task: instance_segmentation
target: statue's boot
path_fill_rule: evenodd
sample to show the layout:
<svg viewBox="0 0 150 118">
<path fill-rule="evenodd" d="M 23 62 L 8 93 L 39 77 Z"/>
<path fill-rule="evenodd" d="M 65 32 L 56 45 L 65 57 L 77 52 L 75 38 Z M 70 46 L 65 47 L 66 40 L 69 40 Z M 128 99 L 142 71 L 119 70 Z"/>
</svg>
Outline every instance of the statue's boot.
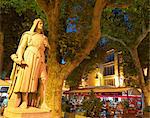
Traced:
<svg viewBox="0 0 150 118">
<path fill-rule="evenodd" d="M 15 107 L 19 107 L 19 106 L 21 102 L 21 94 L 19 93 L 17 93 L 17 97 L 15 105 Z"/>
<path fill-rule="evenodd" d="M 27 102 L 23 101 L 25 102 L 21 102 L 23 103 L 20 105 L 20 108 L 25 109 L 27 108 Z"/>
<path fill-rule="evenodd" d="M 27 108 L 28 98 L 28 93 L 22 93 L 22 105 L 21 103 L 20 108 L 24 108 L 23 109 Z"/>
</svg>

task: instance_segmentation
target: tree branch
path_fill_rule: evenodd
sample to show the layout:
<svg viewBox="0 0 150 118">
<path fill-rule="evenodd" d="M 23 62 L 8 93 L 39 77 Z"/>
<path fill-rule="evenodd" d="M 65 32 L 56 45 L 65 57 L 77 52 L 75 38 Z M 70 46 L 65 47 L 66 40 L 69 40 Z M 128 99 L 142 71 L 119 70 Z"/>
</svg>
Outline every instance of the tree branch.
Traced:
<svg viewBox="0 0 150 118">
<path fill-rule="evenodd" d="M 46 0 L 36 0 L 37 3 L 42 10 L 47 14 L 48 12 L 48 2 L 47 4 Z"/>
<path fill-rule="evenodd" d="M 127 8 L 131 5 L 129 4 L 108 4 L 107 7 L 112 8 Z"/>
<path fill-rule="evenodd" d="M 131 53 L 131 51 L 130 47 L 129 47 L 120 39 L 110 36 L 106 34 L 103 34 L 102 37 L 105 37 L 111 40 L 116 41 L 120 43 Z"/>
<path fill-rule="evenodd" d="M 145 30 L 139 37 L 138 37 L 136 41 L 133 45 L 134 48 L 138 48 L 138 47 L 140 44 L 144 39 L 150 31 L 150 29 Z"/>
<path fill-rule="evenodd" d="M 102 37 L 105 37 L 111 40 L 116 41 L 120 43 L 125 47 L 128 48 L 128 46 L 120 39 L 110 36 L 106 34 L 103 34 Z"/>
<path fill-rule="evenodd" d="M 132 1 L 132 0 L 129 1 L 129 0 L 128 1 L 128 3 L 124 3 L 123 5 L 123 3 L 119 4 L 115 3 L 115 0 L 112 0 L 112 2 L 107 2 L 107 7 L 112 8 L 127 8 L 131 5 Z"/>
<path fill-rule="evenodd" d="M 66 69 L 67 67 L 70 72 L 82 62 L 87 55 L 89 55 L 90 52 L 94 47 L 98 41 L 100 37 L 101 33 L 100 28 L 100 21 L 102 13 L 103 10 L 106 5 L 106 0 L 96 0 L 95 6 L 93 12 L 92 24 L 92 28 L 89 32 L 88 34 L 87 45 L 86 43 L 84 49 L 81 50 L 80 53 L 77 54 L 72 62 L 66 65 Z"/>
</svg>

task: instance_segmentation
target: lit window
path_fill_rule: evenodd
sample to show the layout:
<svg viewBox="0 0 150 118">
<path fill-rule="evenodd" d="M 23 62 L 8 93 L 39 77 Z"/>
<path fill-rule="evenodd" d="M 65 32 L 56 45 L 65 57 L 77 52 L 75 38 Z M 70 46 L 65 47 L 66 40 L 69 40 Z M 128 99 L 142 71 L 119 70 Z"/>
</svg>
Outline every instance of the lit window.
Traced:
<svg viewBox="0 0 150 118">
<path fill-rule="evenodd" d="M 109 54 L 105 57 L 105 63 L 109 62 L 114 61 L 114 52 L 113 52 Z"/>
<path fill-rule="evenodd" d="M 113 66 L 105 67 L 104 68 L 104 76 L 110 75 L 114 75 L 114 64 Z"/>
<path fill-rule="evenodd" d="M 105 80 L 105 85 L 108 86 L 106 85 L 110 85 L 114 86 L 115 84 L 114 79 L 107 79 L 109 80 Z"/>
</svg>

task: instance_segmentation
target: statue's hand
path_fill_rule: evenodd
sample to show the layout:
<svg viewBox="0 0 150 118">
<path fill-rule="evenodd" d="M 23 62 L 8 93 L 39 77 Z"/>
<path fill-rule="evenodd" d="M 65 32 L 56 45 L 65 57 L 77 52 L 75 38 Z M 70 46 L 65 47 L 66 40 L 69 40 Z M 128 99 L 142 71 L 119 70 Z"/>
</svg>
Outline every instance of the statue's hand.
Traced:
<svg viewBox="0 0 150 118">
<path fill-rule="evenodd" d="M 27 65 L 25 61 L 23 59 L 21 62 L 22 65 Z"/>
<path fill-rule="evenodd" d="M 11 57 L 12 60 L 16 63 L 20 65 L 21 65 L 21 60 L 19 60 L 17 55 L 16 54 L 12 54 Z"/>
<path fill-rule="evenodd" d="M 22 66 L 27 66 L 26 62 L 24 60 L 20 60 L 16 54 L 12 54 L 11 57 L 12 60 L 16 63 Z"/>
<path fill-rule="evenodd" d="M 17 55 L 15 54 L 13 54 L 10 56 L 13 61 L 17 58 Z"/>
</svg>

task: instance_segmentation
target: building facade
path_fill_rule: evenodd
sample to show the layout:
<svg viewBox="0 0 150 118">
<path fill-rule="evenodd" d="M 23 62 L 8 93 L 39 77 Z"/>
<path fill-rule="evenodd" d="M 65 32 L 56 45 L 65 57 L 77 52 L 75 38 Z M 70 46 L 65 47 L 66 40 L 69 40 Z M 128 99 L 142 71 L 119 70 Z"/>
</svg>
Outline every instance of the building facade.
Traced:
<svg viewBox="0 0 150 118">
<path fill-rule="evenodd" d="M 82 80 L 82 83 L 81 88 L 84 87 L 82 88 L 89 86 L 110 86 L 119 87 L 123 87 L 125 86 L 124 82 L 123 67 L 121 66 L 122 60 L 122 53 L 117 51 L 113 49 L 110 50 L 105 53 L 107 53 L 105 59 L 104 63 L 100 63 L 98 67 L 93 71 L 89 74 L 88 78 L 85 82 L 85 80 Z"/>
</svg>

